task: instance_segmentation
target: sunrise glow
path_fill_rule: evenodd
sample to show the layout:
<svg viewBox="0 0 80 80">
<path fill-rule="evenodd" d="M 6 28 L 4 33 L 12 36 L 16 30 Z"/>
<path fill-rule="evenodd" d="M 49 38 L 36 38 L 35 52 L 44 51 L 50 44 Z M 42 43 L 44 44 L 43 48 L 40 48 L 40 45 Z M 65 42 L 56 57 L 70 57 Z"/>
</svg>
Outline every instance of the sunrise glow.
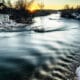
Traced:
<svg viewBox="0 0 80 80">
<path fill-rule="evenodd" d="M 26 9 L 29 9 L 31 12 L 34 12 L 35 10 L 37 10 L 41 8 L 39 7 L 38 2 L 39 4 L 42 2 L 44 5 L 43 9 L 53 9 L 53 10 L 63 9 L 65 5 L 68 4 L 70 7 L 76 7 L 77 5 L 80 5 L 80 0 L 32 0 L 33 1 L 32 4 L 29 7 L 25 6 L 26 7 Z M 16 4 L 18 0 L 4 0 L 6 5 L 14 8 L 16 7 Z M 28 1 L 28 0 L 21 0 L 23 3 L 24 1 Z M 10 1 L 11 4 L 8 3 L 8 1 Z M 19 0 L 20 1 L 20 0 Z M 26 4 L 27 4 L 27 3 Z"/>
<path fill-rule="evenodd" d="M 65 5 L 69 5 L 69 7 L 71 7 L 75 8 L 78 4 L 79 6 L 80 4 L 79 4 L 80 0 L 60 0 L 62 1 L 58 0 L 54 1 L 55 0 L 49 0 L 45 1 L 47 0 L 42 0 L 43 4 L 44 4 L 43 10 L 44 9 L 49 9 L 56 10 L 63 9 Z M 41 9 L 40 8 L 40 6 L 39 8 L 38 3 L 41 3 L 38 1 L 42 1 L 41 0 L 35 0 L 35 1 L 29 8 L 29 10 L 33 12 L 33 11 Z"/>
<path fill-rule="evenodd" d="M 64 5 L 45 5 L 43 9 L 49 9 L 56 10 L 63 9 L 65 5 L 68 5 L 66 4 Z M 35 12 L 33 11 L 38 10 L 41 8 L 35 3 L 31 5 L 32 6 L 28 8 L 31 12 Z M 75 8 L 77 5 L 73 4 L 72 4 L 68 6 Z"/>
<path fill-rule="evenodd" d="M 40 9 L 38 5 L 36 4 L 38 3 L 34 3 L 27 9 L 30 10 L 31 13 L 34 13 L 35 11 Z"/>
</svg>

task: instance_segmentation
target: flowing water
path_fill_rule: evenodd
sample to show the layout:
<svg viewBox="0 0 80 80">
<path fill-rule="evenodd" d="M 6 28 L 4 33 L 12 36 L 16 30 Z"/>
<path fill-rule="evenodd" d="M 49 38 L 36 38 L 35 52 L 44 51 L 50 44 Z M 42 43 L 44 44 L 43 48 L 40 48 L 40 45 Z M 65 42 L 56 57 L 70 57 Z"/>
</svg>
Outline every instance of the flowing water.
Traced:
<svg viewBox="0 0 80 80">
<path fill-rule="evenodd" d="M 75 20 L 70 19 L 63 19 L 59 17 L 59 14 L 51 14 L 51 15 L 43 17 L 38 17 L 34 18 L 34 22 L 36 22 L 28 27 L 32 27 L 39 26 L 45 27 L 43 28 L 47 30 L 50 29 L 52 30 L 50 32 L 38 33 L 34 31 L 15 32 L 0 32 L 0 80 L 25 80 L 24 78 L 31 75 L 31 74 L 34 69 L 42 64 L 49 59 L 52 58 L 55 60 L 53 61 L 57 61 L 57 57 L 60 56 L 65 56 L 62 54 L 64 51 L 66 52 L 70 50 L 71 51 L 79 51 L 80 47 L 80 22 Z M 77 54 L 76 52 L 75 54 Z"/>
</svg>

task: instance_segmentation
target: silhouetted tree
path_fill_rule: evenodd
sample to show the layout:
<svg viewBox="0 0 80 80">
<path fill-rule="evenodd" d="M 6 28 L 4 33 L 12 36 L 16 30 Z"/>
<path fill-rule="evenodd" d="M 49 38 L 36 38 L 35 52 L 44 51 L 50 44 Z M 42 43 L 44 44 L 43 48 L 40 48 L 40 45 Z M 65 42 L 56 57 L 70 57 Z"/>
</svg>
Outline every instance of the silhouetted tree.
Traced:
<svg viewBox="0 0 80 80">
<path fill-rule="evenodd" d="M 64 8 L 65 10 L 69 10 L 70 9 L 69 5 L 65 5 Z"/>
<path fill-rule="evenodd" d="M 44 3 L 38 3 L 39 8 L 42 10 L 44 7 Z"/>
<path fill-rule="evenodd" d="M 80 5 L 76 5 L 78 6 L 75 8 L 80 9 Z"/>
<path fill-rule="evenodd" d="M 30 22 L 32 19 L 31 14 L 30 14 L 28 9 L 32 4 L 34 1 L 34 0 L 29 1 L 25 0 L 19 0 L 17 1 L 15 7 L 16 5 L 16 9 L 17 10 L 13 11 L 12 17 L 11 15 L 11 19 L 13 19 L 17 21 L 18 22 Z"/>
</svg>

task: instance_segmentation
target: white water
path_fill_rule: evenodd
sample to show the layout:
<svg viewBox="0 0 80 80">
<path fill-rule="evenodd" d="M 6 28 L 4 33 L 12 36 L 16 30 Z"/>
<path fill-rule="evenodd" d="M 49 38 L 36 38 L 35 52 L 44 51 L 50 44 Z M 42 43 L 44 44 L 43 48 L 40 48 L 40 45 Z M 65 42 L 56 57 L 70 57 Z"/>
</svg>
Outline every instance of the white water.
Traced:
<svg viewBox="0 0 80 80">
<path fill-rule="evenodd" d="M 41 25 L 46 29 L 53 29 L 53 31 L 49 32 L 41 33 L 37 33 L 33 31 L 17 32 L 0 32 L 0 80 L 23 80 L 23 78 L 26 74 L 26 76 L 31 73 L 34 69 L 36 67 L 40 65 L 49 59 L 52 58 L 56 61 L 58 60 L 57 57 L 60 56 L 65 56 L 65 55 L 61 53 L 70 53 L 70 51 L 76 52 L 74 51 L 78 50 L 79 52 L 80 46 L 80 24 L 79 22 L 75 20 L 71 20 L 65 19 L 60 18 L 58 14 L 54 14 L 47 16 L 40 18 L 41 17 L 34 18 L 35 23 L 26 27 L 30 27 L 41 26 Z"/>
</svg>

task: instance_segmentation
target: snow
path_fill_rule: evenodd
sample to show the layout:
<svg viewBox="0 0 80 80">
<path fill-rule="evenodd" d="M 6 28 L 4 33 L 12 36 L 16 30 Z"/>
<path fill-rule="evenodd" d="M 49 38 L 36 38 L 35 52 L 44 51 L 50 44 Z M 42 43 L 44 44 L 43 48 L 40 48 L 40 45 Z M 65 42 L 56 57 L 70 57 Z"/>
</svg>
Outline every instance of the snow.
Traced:
<svg viewBox="0 0 80 80">
<path fill-rule="evenodd" d="M 25 28 L 27 25 L 28 24 L 17 23 L 14 21 L 9 19 L 9 15 L 5 15 L 1 14 L 3 15 L 0 14 L 0 31 L 11 31 L 18 30 L 16 31 L 23 29 L 21 28 Z"/>
<path fill-rule="evenodd" d="M 80 80 L 80 65 L 76 70 L 77 80 Z"/>
</svg>

